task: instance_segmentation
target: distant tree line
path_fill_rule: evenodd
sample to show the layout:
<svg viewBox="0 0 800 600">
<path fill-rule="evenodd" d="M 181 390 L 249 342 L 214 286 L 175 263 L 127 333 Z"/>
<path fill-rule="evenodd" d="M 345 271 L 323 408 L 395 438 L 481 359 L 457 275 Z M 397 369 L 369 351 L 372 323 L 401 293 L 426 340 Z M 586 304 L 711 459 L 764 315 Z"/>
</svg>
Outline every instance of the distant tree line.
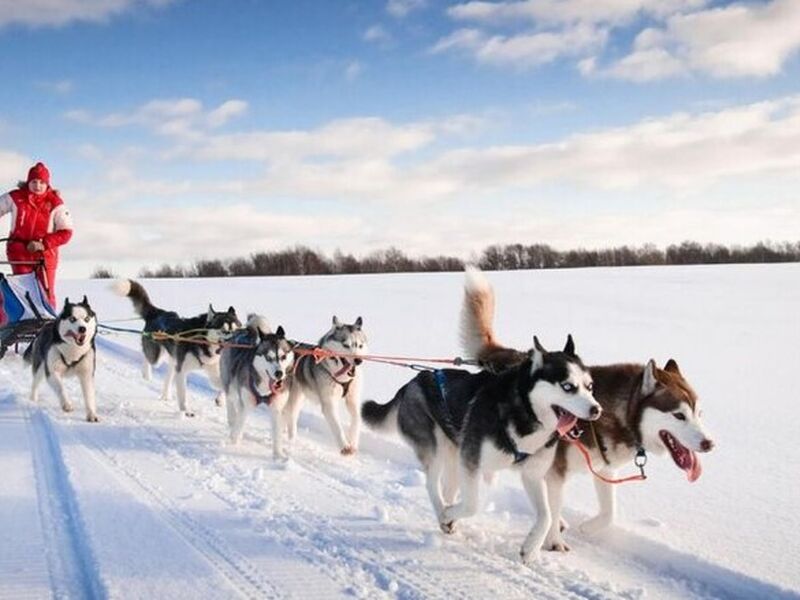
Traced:
<svg viewBox="0 0 800 600">
<path fill-rule="evenodd" d="M 474 261 L 483 270 L 549 269 L 561 268 L 748 263 L 800 262 L 800 242 L 760 242 L 751 246 L 729 246 L 686 241 L 661 249 L 651 244 L 640 246 L 623 246 L 593 250 L 581 249 L 561 251 L 544 244 L 525 245 L 521 244 L 493 245 L 486 248 Z M 413 258 L 396 248 L 377 251 L 361 257 L 336 251 L 330 256 L 302 245 L 287 249 L 253 253 L 249 257 L 226 260 L 215 259 L 199 260 L 188 266 L 166 264 L 154 269 L 143 268 L 139 276 L 147 278 L 307 275 L 462 271 L 466 262 L 458 257 L 442 256 Z M 112 271 L 99 266 L 92 276 L 96 278 L 113 277 Z"/>
</svg>

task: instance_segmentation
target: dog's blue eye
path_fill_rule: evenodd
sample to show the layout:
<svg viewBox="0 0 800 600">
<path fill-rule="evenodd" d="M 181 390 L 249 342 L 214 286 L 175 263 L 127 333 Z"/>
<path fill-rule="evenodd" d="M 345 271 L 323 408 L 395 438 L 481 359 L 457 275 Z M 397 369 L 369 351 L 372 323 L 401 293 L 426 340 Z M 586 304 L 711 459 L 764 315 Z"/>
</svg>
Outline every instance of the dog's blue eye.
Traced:
<svg viewBox="0 0 800 600">
<path fill-rule="evenodd" d="M 594 383 L 590 382 L 585 385 L 586 389 L 591 392 L 592 390 L 593 392 L 593 384 Z"/>
<path fill-rule="evenodd" d="M 562 382 L 560 385 L 565 392 L 571 393 L 576 392 L 577 388 L 574 384 L 567 382 Z"/>
<path fill-rule="evenodd" d="M 673 413 L 673 415 L 675 418 L 681 421 L 686 421 L 686 416 L 681 412 L 677 412 Z"/>
<path fill-rule="evenodd" d="M 71 317 L 70 316 L 69 321 L 70 323 L 74 323 L 78 320 L 74 317 L 75 316 Z"/>
</svg>

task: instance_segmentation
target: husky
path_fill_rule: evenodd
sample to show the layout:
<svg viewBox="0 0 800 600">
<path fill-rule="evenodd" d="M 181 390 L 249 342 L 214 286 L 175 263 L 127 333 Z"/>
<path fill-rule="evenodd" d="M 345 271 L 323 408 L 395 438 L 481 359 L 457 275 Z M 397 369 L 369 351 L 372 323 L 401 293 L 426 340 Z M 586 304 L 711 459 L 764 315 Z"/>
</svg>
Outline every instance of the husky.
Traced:
<svg viewBox="0 0 800 600">
<path fill-rule="evenodd" d="M 702 471 L 698 453 L 709 452 L 715 445 L 702 421 L 698 397 L 683 375 L 676 361 L 670 358 L 661 369 L 652 359 L 645 364 L 618 364 L 588 367 L 594 382 L 594 396 L 604 410 L 599 420 L 589 423 L 579 423 L 576 429 L 578 440 L 588 449 L 593 464 L 599 466 L 598 472 L 610 480 L 621 467 L 634 464 L 636 456 L 646 460 L 647 454 L 660 455 L 669 453 L 676 465 L 685 472 L 689 481 L 696 481 Z M 525 353 L 504 346 L 497 341 L 493 329 L 494 307 L 494 291 L 480 271 L 468 270 L 462 314 L 462 341 L 465 351 L 477 359 L 481 366 L 492 372 L 501 372 L 525 360 Z M 554 461 L 547 474 L 548 503 L 553 520 L 544 544 L 546 549 L 564 552 L 569 550 L 561 534 L 566 525 L 561 516 L 564 483 L 570 474 L 586 471 L 585 460 L 573 443 L 560 439 Z M 594 482 L 599 506 L 599 513 L 581 525 L 580 530 L 587 534 L 593 534 L 611 525 L 616 517 L 616 486 L 596 478 Z"/>
<path fill-rule="evenodd" d="M 67 297 L 61 312 L 56 319 L 46 324 L 26 350 L 23 357 L 26 363 L 31 364 L 33 377 L 30 398 L 32 402 L 38 402 L 38 388 L 45 377 L 59 399 L 64 412 L 71 412 L 73 408 L 65 389 L 63 380 L 64 376 L 77 376 L 81 385 L 88 422 L 98 422 L 94 380 L 96 365 L 96 348 L 95 341 L 97 326 L 96 316 L 85 295 L 80 303 L 71 303 Z"/>
<path fill-rule="evenodd" d="M 224 398 L 219 368 L 221 342 L 234 331 L 242 327 L 233 306 L 223 312 L 215 311 L 210 303 L 207 313 L 189 318 L 180 317 L 176 312 L 164 310 L 153 305 L 144 287 L 137 282 L 130 280 L 119 280 L 113 284 L 113 291 L 121 296 L 130 298 L 137 314 L 145 320 L 144 332 L 163 332 L 169 334 L 190 335 L 200 343 L 169 340 L 155 340 L 146 336 L 142 337 L 143 362 L 142 373 L 145 379 L 150 380 L 152 366 L 156 365 L 162 356 L 166 355 L 168 362 L 168 372 L 164 382 L 161 399 L 169 402 L 174 381 L 180 411 L 188 417 L 195 416 L 187 407 L 187 378 L 190 371 L 203 369 L 211 382 L 219 391 L 216 401 L 217 405 L 222 405 Z"/>
<path fill-rule="evenodd" d="M 367 353 L 367 338 L 363 330 L 363 319 L 359 316 L 353 324 L 343 323 L 334 315 L 331 329 L 319 340 L 318 345 L 321 349 L 349 356 L 347 357 L 331 357 L 318 361 L 312 355 L 304 354 L 297 359 L 290 389 L 289 441 L 293 441 L 296 436 L 298 419 L 305 397 L 312 397 L 318 401 L 335 441 L 343 455 L 354 455 L 358 449 L 361 421 L 359 397 L 364 378 L 358 366 L 363 362 L 358 356 Z M 343 398 L 350 417 L 349 429 L 346 436 L 339 421 L 337 402 Z"/>
<path fill-rule="evenodd" d="M 236 333 L 227 341 L 231 344 L 223 349 L 220 362 L 221 378 L 225 394 L 227 414 L 231 442 L 236 445 L 241 441 L 245 420 L 250 410 L 262 404 L 269 407 L 272 423 L 273 455 L 275 459 L 287 459 L 282 442 L 285 427 L 283 412 L 289 398 L 288 383 L 294 359 L 293 346 L 286 338 L 285 331 L 281 326 L 273 333 L 264 317 L 249 315 L 246 329 Z"/>
<path fill-rule="evenodd" d="M 547 352 L 534 336 L 534 347 L 523 362 L 499 374 L 451 369 L 420 373 L 402 388 L 388 404 L 381 405 L 369 400 L 362 408 L 363 419 L 372 427 L 397 428 L 413 449 L 425 470 L 429 496 L 441 528 L 446 533 L 453 532 L 456 521 L 473 515 L 478 511 L 480 478 L 490 480 L 498 470 L 512 468 L 519 471 L 526 491 L 537 512 L 537 520 L 519 551 L 524 562 L 535 560 L 550 525 L 550 516 L 545 496 L 544 477 L 553 460 L 558 437 L 573 428 L 579 418 L 586 420 L 598 418 L 602 409 L 593 398 L 591 377 L 576 353 L 573 339 L 570 335 L 562 352 Z M 461 501 L 454 503 L 460 487 Z"/>
</svg>

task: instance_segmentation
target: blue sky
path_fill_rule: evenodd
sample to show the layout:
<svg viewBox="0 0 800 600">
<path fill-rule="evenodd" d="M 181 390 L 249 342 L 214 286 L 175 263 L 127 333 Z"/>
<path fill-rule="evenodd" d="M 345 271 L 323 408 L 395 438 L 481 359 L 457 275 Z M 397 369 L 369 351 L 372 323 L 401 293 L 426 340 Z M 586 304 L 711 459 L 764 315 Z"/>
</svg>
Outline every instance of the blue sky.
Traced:
<svg viewBox="0 0 800 600">
<path fill-rule="evenodd" d="M 358 254 L 393 245 L 412 253 L 451 253 L 467 258 L 490 243 L 545 242 L 561 248 L 650 243 L 662 245 L 687 239 L 733 243 L 795 239 L 800 228 L 800 3 L 789 0 L 718 2 L 710 0 L 523 0 L 504 2 L 436 2 L 429 0 L 291 2 L 179 0 L 0 0 L 0 78 L 9 85 L 0 87 L 0 184 L 9 189 L 35 159 L 46 161 L 76 220 L 76 236 L 64 253 L 65 274 L 80 277 L 102 262 L 122 274 L 135 274 L 141 266 L 211 257 L 231 257 L 301 243 L 327 251 L 337 248 Z"/>
</svg>

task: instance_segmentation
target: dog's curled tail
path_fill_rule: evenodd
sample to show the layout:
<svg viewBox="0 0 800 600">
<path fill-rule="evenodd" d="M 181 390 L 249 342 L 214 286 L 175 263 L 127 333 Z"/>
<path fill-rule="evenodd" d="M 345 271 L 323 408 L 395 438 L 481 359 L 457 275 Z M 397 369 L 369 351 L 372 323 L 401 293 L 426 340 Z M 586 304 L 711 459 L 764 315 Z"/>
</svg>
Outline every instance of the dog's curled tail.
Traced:
<svg viewBox="0 0 800 600">
<path fill-rule="evenodd" d="M 124 297 L 128 297 L 131 299 L 134 309 L 138 315 L 146 319 L 156 308 L 151 302 L 149 297 L 143 286 L 137 282 L 129 279 L 121 279 L 113 282 L 110 287 L 113 292 L 118 295 Z"/>
<path fill-rule="evenodd" d="M 462 348 L 470 358 L 479 358 L 482 354 L 500 347 L 495 338 L 493 328 L 493 323 L 495 307 L 495 298 L 493 288 L 481 270 L 473 266 L 468 266 L 465 272 L 464 297 L 460 322 L 460 335 Z"/>
<path fill-rule="evenodd" d="M 361 415 L 364 421 L 370 428 L 388 432 L 392 432 L 397 430 L 397 416 L 400 391 L 390 402 L 384 404 L 380 404 L 374 401 L 369 400 L 363 403 L 361 409 Z"/>
<path fill-rule="evenodd" d="M 249 314 L 247 318 L 247 327 L 264 335 L 272 333 L 272 330 L 266 318 L 263 316 L 255 314 Z"/>
<path fill-rule="evenodd" d="M 495 304 L 494 290 L 482 271 L 473 266 L 468 266 L 465 273 L 464 296 L 460 322 L 461 346 L 468 358 L 477 359 L 482 368 L 498 373 L 522 362 L 526 358 L 527 354 L 504 346 L 497 341 L 493 327 Z"/>
</svg>

